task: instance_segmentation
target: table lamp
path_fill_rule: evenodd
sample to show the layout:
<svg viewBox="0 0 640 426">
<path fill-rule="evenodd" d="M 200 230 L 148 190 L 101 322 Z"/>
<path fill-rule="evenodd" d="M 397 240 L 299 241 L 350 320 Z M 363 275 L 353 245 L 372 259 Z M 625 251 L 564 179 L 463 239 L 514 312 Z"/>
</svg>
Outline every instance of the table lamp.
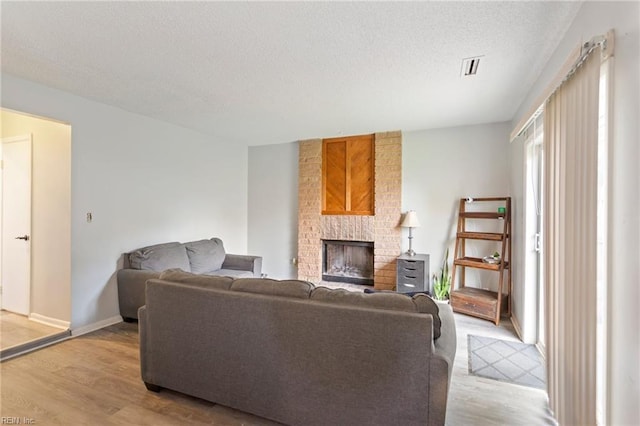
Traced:
<svg viewBox="0 0 640 426">
<path fill-rule="evenodd" d="M 416 227 L 421 227 L 415 211 L 411 210 L 406 213 L 406 214 L 400 226 L 409 228 L 409 249 L 406 253 L 407 255 L 412 256 L 416 254 L 412 247 L 412 229 Z"/>
</svg>

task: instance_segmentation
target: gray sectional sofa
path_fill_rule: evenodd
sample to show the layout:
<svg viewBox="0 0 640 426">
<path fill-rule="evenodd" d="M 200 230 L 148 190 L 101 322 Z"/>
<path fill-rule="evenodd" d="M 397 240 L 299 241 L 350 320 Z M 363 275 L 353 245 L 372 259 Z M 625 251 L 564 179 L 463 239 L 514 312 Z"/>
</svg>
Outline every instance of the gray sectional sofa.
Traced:
<svg viewBox="0 0 640 426">
<path fill-rule="evenodd" d="M 447 399 L 456 347 L 456 333 L 451 306 L 436 304 L 425 294 L 410 297 L 395 293 L 359 293 L 315 287 L 310 283 L 296 280 L 280 281 L 262 278 L 239 278 L 204 276 L 171 269 L 146 283 L 146 305 L 139 310 L 141 376 L 149 390 L 156 391 L 167 388 L 289 425 L 444 425 Z"/>
<path fill-rule="evenodd" d="M 176 268 L 197 274 L 236 277 L 257 277 L 261 276 L 262 260 L 261 256 L 240 255 L 226 253 L 222 241 L 218 238 L 212 238 L 184 243 L 174 242 L 153 245 L 138 249 L 123 255 L 123 269 L 117 271 L 117 282 L 120 314 L 125 321 L 134 321 L 137 317 L 138 309 L 145 304 L 145 284 L 148 279 L 159 277 L 162 271 Z"/>
</svg>

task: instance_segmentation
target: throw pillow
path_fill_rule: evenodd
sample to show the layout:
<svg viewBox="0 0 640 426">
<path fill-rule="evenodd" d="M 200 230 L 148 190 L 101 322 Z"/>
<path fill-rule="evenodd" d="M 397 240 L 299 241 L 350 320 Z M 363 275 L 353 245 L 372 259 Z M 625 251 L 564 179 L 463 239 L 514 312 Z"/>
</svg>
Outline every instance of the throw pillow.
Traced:
<svg viewBox="0 0 640 426">
<path fill-rule="evenodd" d="M 162 271 L 173 268 L 179 268 L 189 272 L 190 265 L 186 250 L 183 244 L 176 242 L 169 243 L 159 244 L 142 248 L 129 253 L 129 264 L 132 269 L 136 269 L 156 271 Z"/>
<path fill-rule="evenodd" d="M 186 251 L 190 264 L 191 272 L 198 274 L 204 274 L 221 269 L 225 258 L 225 252 L 222 241 L 218 238 L 213 238 L 208 240 L 202 240 L 185 243 Z"/>
</svg>

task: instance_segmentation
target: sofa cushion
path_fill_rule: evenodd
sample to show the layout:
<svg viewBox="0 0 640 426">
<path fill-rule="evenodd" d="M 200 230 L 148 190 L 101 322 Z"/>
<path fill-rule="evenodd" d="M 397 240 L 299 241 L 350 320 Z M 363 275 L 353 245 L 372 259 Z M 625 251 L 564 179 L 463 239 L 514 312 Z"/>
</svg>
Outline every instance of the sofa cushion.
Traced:
<svg viewBox="0 0 640 426">
<path fill-rule="evenodd" d="M 185 243 L 186 250 L 190 265 L 191 272 L 196 273 L 209 273 L 221 269 L 223 263 L 225 258 L 225 252 L 222 241 L 218 238 L 214 238 L 207 240 L 207 239 Z"/>
<path fill-rule="evenodd" d="M 240 278 L 233 281 L 230 290 L 235 291 L 276 296 L 293 297 L 293 298 L 308 299 L 315 286 L 309 282 L 298 280 L 277 280 L 265 278 Z"/>
<path fill-rule="evenodd" d="M 412 298 L 414 304 L 416 308 L 417 312 L 431 314 L 433 318 L 434 336 L 434 340 L 440 337 L 441 333 L 441 320 L 439 316 L 439 307 L 430 296 L 429 292 L 423 291 L 413 292 L 397 293 Z M 385 290 L 365 289 L 363 293 L 396 293 L 394 290 Z"/>
<path fill-rule="evenodd" d="M 165 271 L 160 274 L 159 279 L 167 281 L 189 284 L 199 287 L 215 288 L 216 289 L 229 290 L 233 281 L 233 278 L 222 276 L 202 275 L 186 272 L 179 269 L 171 269 Z"/>
<path fill-rule="evenodd" d="M 412 297 L 408 297 L 400 293 L 386 293 L 382 292 L 370 293 L 353 292 L 343 289 L 331 289 L 324 287 L 316 287 L 309 298 L 315 301 L 354 306 L 358 306 L 408 312 L 427 313 L 432 315 L 433 321 L 433 334 L 434 340 L 440 337 L 441 331 L 440 332 L 441 323 L 438 314 L 438 305 L 427 296 L 423 294 L 419 294 Z"/>
<path fill-rule="evenodd" d="M 167 269 L 178 268 L 186 271 L 190 271 L 190 265 L 185 246 L 177 242 L 159 244 L 141 248 L 129 253 L 129 263 L 131 268 L 135 269 L 157 271 L 163 271 Z"/>
<path fill-rule="evenodd" d="M 244 270 L 227 269 L 223 268 L 212 272 L 205 273 L 205 275 L 222 276 L 230 277 L 235 278 L 250 278 L 254 276 L 253 272 Z"/>
</svg>

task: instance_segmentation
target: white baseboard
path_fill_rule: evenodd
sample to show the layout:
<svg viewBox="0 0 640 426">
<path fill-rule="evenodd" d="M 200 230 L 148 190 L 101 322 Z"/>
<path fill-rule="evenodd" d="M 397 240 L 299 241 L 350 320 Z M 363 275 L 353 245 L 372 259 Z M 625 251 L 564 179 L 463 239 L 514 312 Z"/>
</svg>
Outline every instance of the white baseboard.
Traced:
<svg viewBox="0 0 640 426">
<path fill-rule="evenodd" d="M 65 321 L 49 317 L 36 313 L 31 313 L 28 317 L 30 320 L 49 326 L 65 330 L 69 329 L 70 325 L 70 321 Z"/>
<path fill-rule="evenodd" d="M 98 330 L 105 327 L 119 323 L 123 321 L 122 317 L 119 315 L 117 315 L 94 323 L 93 323 L 80 327 L 71 330 L 72 337 L 76 337 L 85 334 Z"/>
</svg>

